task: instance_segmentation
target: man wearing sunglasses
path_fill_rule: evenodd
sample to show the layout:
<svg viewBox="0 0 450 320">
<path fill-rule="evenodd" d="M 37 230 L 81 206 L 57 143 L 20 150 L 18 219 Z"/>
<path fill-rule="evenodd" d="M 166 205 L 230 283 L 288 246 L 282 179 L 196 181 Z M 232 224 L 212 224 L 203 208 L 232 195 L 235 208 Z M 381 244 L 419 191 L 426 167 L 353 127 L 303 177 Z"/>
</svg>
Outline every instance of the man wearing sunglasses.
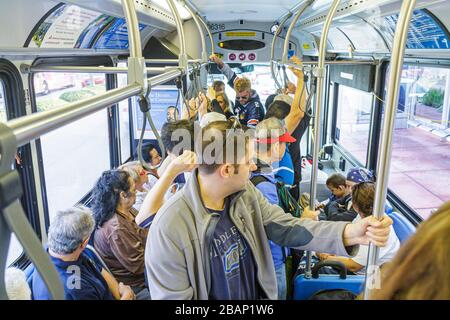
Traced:
<svg viewBox="0 0 450 320">
<path fill-rule="evenodd" d="M 229 86 L 233 87 L 236 93 L 236 97 L 234 109 L 234 113 L 238 118 L 241 124 L 254 128 L 258 123 L 258 122 L 263 120 L 265 112 L 265 108 L 261 102 L 258 94 L 251 87 L 251 83 L 249 79 L 245 77 L 238 77 L 233 70 L 216 55 L 211 55 L 210 59 L 218 65 L 220 71 L 226 76 Z"/>
</svg>

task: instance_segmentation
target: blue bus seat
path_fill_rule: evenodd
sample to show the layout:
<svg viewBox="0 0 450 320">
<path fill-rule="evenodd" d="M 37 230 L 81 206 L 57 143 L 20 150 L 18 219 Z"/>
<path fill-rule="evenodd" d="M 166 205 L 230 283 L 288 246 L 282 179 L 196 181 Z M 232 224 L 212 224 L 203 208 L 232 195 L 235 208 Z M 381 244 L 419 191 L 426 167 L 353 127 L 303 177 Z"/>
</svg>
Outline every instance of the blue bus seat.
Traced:
<svg viewBox="0 0 450 320">
<path fill-rule="evenodd" d="M 33 287 L 32 285 L 33 275 L 35 271 L 35 268 L 33 264 L 31 263 L 25 268 L 24 272 L 26 277 L 26 280 L 31 291 L 31 299 L 34 300 L 32 289 Z"/>
<path fill-rule="evenodd" d="M 326 260 L 317 262 L 312 269 L 312 277 L 307 279 L 303 273 L 295 277 L 293 285 L 294 289 L 293 296 L 293 300 L 305 300 L 309 299 L 319 292 L 333 290 L 344 290 L 352 293 L 355 295 L 359 295 L 363 289 L 365 278 L 363 275 L 347 275 L 347 270 L 343 262 L 337 261 Z M 340 270 L 338 275 L 330 274 L 319 274 L 319 270 L 324 267 L 332 267 L 336 270 Z"/>
<path fill-rule="evenodd" d="M 104 269 L 110 273 L 112 274 L 106 264 L 98 253 L 92 245 L 88 244 L 83 252 L 97 267 L 99 270 Z"/>
<path fill-rule="evenodd" d="M 303 274 L 296 277 L 294 281 L 294 287 L 293 300 L 306 300 L 310 298 L 316 294 L 321 291 L 328 290 L 344 290 L 349 291 L 356 295 L 358 295 L 362 292 L 365 280 L 365 276 L 361 275 L 348 275 L 345 279 L 341 279 L 339 275 L 334 275 L 322 274 L 316 279 L 313 278 L 307 279 Z"/>
<path fill-rule="evenodd" d="M 393 207 L 391 203 L 387 200 L 386 199 L 385 208 L 385 213 L 389 215 L 390 214 L 393 212 Z"/>
<path fill-rule="evenodd" d="M 412 236 L 415 232 L 415 226 L 405 217 L 399 213 L 394 211 L 387 215 L 393 220 L 393 227 L 396 234 L 399 239 L 400 243 L 402 244 Z"/>
</svg>

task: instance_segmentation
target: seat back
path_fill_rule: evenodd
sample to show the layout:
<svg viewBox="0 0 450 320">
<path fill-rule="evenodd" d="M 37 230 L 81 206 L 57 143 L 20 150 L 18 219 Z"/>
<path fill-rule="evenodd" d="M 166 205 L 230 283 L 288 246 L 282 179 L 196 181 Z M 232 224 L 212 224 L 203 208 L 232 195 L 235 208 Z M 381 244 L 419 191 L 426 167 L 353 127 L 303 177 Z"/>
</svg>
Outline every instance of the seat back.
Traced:
<svg viewBox="0 0 450 320">
<path fill-rule="evenodd" d="M 400 243 L 402 244 L 407 240 L 414 234 L 416 229 L 414 225 L 409 221 L 404 216 L 397 212 L 394 211 L 387 215 L 393 220 L 393 227 L 396 234 L 399 239 Z"/>
<path fill-rule="evenodd" d="M 31 291 L 31 299 L 34 300 L 33 293 L 33 288 L 32 284 L 34 272 L 35 272 L 35 268 L 33 264 L 31 263 L 25 268 L 24 272 L 26 277 L 26 280 Z"/>
<path fill-rule="evenodd" d="M 321 274 L 319 278 L 315 279 L 313 278 L 307 279 L 303 274 L 296 277 L 294 281 L 294 287 L 293 300 L 306 300 L 310 298 L 319 292 L 327 290 L 345 290 L 351 292 L 356 295 L 359 295 L 362 291 L 364 285 L 365 277 L 361 275 L 348 275 L 346 279 L 342 279 L 339 275 L 329 275 Z"/>
<path fill-rule="evenodd" d="M 90 258 L 93 263 L 100 269 L 104 269 L 111 273 L 109 269 L 106 264 L 98 253 L 92 245 L 88 244 L 83 252 L 86 256 Z"/>
</svg>

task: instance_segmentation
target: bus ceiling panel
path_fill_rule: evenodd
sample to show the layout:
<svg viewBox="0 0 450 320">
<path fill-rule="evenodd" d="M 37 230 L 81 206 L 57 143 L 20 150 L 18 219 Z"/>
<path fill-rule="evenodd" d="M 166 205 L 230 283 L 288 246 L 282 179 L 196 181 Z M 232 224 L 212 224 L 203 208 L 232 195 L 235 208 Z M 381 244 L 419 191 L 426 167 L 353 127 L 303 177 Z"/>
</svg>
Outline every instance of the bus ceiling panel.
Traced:
<svg viewBox="0 0 450 320">
<path fill-rule="evenodd" d="M 318 54 L 319 43 L 320 41 L 316 36 L 312 34 L 307 32 L 301 31 L 297 29 L 293 31 L 293 35 L 297 40 L 298 38 L 299 46 L 300 50 L 303 56 L 317 56 Z"/>
<path fill-rule="evenodd" d="M 382 17 L 398 13 L 402 4 L 402 0 L 343 0 L 338 8 L 334 19 L 333 20 L 333 26 L 338 23 L 343 24 L 351 24 L 361 18 L 369 21 L 376 21 L 382 18 Z M 332 0 L 319 1 L 305 12 L 303 19 L 297 24 L 300 28 L 310 32 L 314 32 L 321 31 L 323 23 L 328 12 Z M 448 2 L 448 0 L 418 0 L 416 6 L 417 9 L 426 8 L 431 6 Z"/>
<path fill-rule="evenodd" d="M 39 22 L 32 29 L 24 46 L 30 48 L 49 49 L 55 50 L 78 49 L 73 51 L 75 56 L 79 54 L 79 49 L 113 50 L 121 51 L 116 54 L 123 54 L 123 51 L 128 51 L 129 46 L 128 31 L 126 22 L 124 18 L 116 17 L 73 4 L 60 3 L 45 14 Z M 139 24 L 140 35 L 144 42 L 158 31 L 169 32 L 140 23 Z M 42 54 L 46 53 L 42 50 Z"/>
<path fill-rule="evenodd" d="M 450 17 L 450 1 L 448 1 L 448 2 L 436 5 L 432 7 L 427 8 L 431 14 L 435 16 L 443 25 L 447 30 L 450 30 L 450 19 L 447 17 Z"/>
<path fill-rule="evenodd" d="M 328 36 L 328 40 L 333 50 L 346 51 L 347 51 L 350 46 L 352 46 L 352 42 L 349 39 L 339 28 L 333 27 L 332 29 L 331 27 Z M 320 33 L 318 32 L 313 34 L 317 37 L 320 38 Z"/>
<path fill-rule="evenodd" d="M 364 21 L 359 21 L 361 22 L 350 25 L 343 26 L 339 28 L 351 42 L 354 46 L 356 50 L 371 50 L 376 51 L 381 50 L 385 50 L 390 48 L 390 44 L 388 44 L 381 34 L 381 32 L 371 25 Z"/>
<path fill-rule="evenodd" d="M 0 1 L 0 46 L 3 47 L 19 48 L 23 46 L 26 41 L 30 31 L 50 10 L 58 4 L 58 2 L 52 1 L 20 0 L 15 0 L 13 1 Z"/>
<path fill-rule="evenodd" d="M 168 10 L 148 0 L 135 0 L 135 6 L 139 22 L 145 25 L 160 29 L 167 31 L 173 31 L 175 27 L 175 21 L 170 10 Z M 80 7 L 106 14 L 115 17 L 125 18 L 121 0 L 66 0 L 63 2 L 70 4 L 74 4 Z"/>
<path fill-rule="evenodd" d="M 209 22 L 216 22 L 218 21 L 225 22 L 241 20 L 267 22 L 273 22 L 288 12 L 292 8 L 299 3 L 299 0 L 282 0 L 278 1 L 268 0 L 261 0 L 257 1 L 251 0 L 234 0 L 222 1 L 200 0 L 190 0 L 204 17 L 205 15 Z"/>
</svg>

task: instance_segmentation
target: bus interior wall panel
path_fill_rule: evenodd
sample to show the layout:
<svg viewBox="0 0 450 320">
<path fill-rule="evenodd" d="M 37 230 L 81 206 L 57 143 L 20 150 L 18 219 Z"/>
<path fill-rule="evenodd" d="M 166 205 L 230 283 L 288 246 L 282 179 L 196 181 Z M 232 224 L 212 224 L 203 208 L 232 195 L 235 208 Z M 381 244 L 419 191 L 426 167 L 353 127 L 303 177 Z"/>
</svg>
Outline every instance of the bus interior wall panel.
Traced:
<svg viewBox="0 0 450 320">
<path fill-rule="evenodd" d="M 376 67 L 373 65 L 330 65 L 330 80 L 336 83 L 364 91 L 369 92 L 373 92 L 373 86 L 375 77 Z"/>
<path fill-rule="evenodd" d="M 57 1 L 46 1 L 24 0 L 16 0 L 12 1 L 0 1 L 0 30 L 8 30 L 8 32 L 0 32 L 0 47 L 21 48 L 26 41 L 30 32 L 48 12 L 52 10 L 59 2 Z"/>
</svg>

